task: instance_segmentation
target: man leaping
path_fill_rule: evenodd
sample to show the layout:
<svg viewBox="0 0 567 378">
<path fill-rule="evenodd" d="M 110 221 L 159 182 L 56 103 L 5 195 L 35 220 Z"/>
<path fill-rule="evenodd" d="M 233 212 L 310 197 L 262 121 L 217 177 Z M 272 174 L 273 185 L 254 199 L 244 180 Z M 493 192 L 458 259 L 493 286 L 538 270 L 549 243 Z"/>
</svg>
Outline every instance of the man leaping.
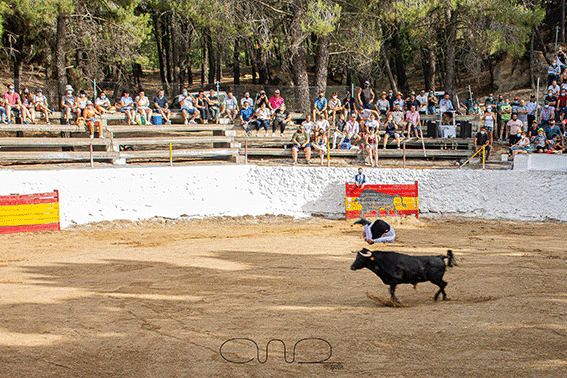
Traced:
<svg viewBox="0 0 567 378">
<path fill-rule="evenodd" d="M 381 243 L 393 243 L 395 239 L 395 232 L 393 228 L 386 222 L 382 220 L 377 220 L 372 223 L 368 220 L 362 217 L 353 224 L 358 224 L 363 225 L 363 238 L 368 244 Z"/>
</svg>

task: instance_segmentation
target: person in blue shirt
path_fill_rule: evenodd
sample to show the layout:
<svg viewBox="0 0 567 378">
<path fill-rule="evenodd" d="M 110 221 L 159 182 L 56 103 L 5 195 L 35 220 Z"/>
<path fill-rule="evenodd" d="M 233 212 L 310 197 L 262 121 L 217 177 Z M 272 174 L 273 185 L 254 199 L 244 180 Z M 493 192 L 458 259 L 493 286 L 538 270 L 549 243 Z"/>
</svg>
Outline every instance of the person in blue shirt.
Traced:
<svg viewBox="0 0 567 378">
<path fill-rule="evenodd" d="M 358 173 L 359 174 L 355 175 L 354 180 L 356 186 L 361 189 L 364 188 L 364 187 L 366 183 L 366 177 L 363 173 L 363 169 L 361 168 L 358 169 Z"/>
<path fill-rule="evenodd" d="M 249 106 L 248 102 L 244 102 L 243 108 L 242 108 L 239 113 L 239 117 L 242 126 L 246 132 L 247 135 L 250 135 L 251 131 L 255 128 L 256 124 L 253 121 L 253 116 L 254 112 L 253 107 Z"/>
<path fill-rule="evenodd" d="M 319 114 L 323 114 L 325 119 L 327 119 L 327 100 L 324 96 L 324 92 L 320 92 L 318 96 L 319 97 L 315 99 L 312 114 L 312 119 L 316 120 L 317 119 Z"/>
<path fill-rule="evenodd" d="M 163 90 L 159 90 L 157 95 L 154 99 L 154 106 L 155 112 L 156 112 L 162 115 L 163 119 L 165 120 L 165 124 L 171 124 L 170 117 L 171 112 L 170 112 L 168 104 L 168 100 L 165 96 Z"/>
</svg>

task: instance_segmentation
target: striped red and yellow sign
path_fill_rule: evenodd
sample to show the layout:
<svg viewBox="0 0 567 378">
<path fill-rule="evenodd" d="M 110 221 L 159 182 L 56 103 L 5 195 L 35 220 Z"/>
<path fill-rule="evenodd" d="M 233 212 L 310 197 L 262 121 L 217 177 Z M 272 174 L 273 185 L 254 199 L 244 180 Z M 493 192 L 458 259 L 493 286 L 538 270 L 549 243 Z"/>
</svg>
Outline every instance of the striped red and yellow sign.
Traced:
<svg viewBox="0 0 567 378">
<path fill-rule="evenodd" d="M 59 198 L 59 194 L 56 189 L 55 192 L 25 195 L 20 195 L 0 196 L 0 234 L 23 232 L 29 232 L 49 230 L 60 230 Z"/>
<path fill-rule="evenodd" d="M 356 218 L 361 216 L 370 217 L 415 215 L 419 218 L 418 195 L 418 183 L 416 180 L 415 184 L 405 185 L 365 185 L 362 189 L 353 184 L 346 183 L 345 189 L 346 193 L 345 199 L 346 211 L 346 219 Z"/>
</svg>

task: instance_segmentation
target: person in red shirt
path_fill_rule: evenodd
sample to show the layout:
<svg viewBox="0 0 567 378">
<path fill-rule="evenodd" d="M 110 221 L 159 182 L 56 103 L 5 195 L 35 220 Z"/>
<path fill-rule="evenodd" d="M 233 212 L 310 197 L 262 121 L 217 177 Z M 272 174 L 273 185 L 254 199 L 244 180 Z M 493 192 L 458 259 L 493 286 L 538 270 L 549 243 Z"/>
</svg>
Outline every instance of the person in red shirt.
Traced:
<svg viewBox="0 0 567 378">
<path fill-rule="evenodd" d="M 11 111 L 13 109 L 17 109 L 20 113 L 21 118 L 24 124 L 29 123 L 24 119 L 28 118 L 31 119 L 31 116 L 27 108 L 22 104 L 20 95 L 15 91 L 15 87 L 11 84 L 8 88 L 8 92 L 5 93 L 4 96 L 5 107 L 7 116 L 7 122 L 8 124 L 12 123 L 11 116 L 12 116 Z"/>
<path fill-rule="evenodd" d="M 561 121 L 565 118 L 565 114 L 567 111 L 567 90 L 564 88 L 562 88 L 557 98 L 557 104 L 556 109 L 560 116 Z"/>
</svg>

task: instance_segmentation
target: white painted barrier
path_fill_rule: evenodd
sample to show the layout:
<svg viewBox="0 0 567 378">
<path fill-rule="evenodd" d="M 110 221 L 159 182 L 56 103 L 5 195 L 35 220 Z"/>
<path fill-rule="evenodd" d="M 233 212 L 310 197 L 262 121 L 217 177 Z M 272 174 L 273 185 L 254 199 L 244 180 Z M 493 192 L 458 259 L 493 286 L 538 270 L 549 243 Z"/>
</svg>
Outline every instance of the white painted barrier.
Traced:
<svg viewBox="0 0 567 378">
<path fill-rule="evenodd" d="M 175 218 L 182 216 L 194 217 L 260 215 L 265 214 L 303 216 L 316 214 L 332 217 L 344 217 L 344 183 L 353 179 L 357 168 L 297 167 L 283 167 L 244 165 L 98 168 L 51 170 L 0 170 L 0 194 L 43 192 L 58 189 L 60 193 L 61 226 L 109 220 L 123 219 L 136 220 L 158 216 Z M 438 169 L 412 170 L 408 169 L 364 169 L 370 183 L 397 184 L 419 182 L 419 200 L 421 214 L 454 215 L 494 219 L 542 221 L 547 220 L 567 221 L 567 172 L 500 171 L 484 170 Z"/>
<path fill-rule="evenodd" d="M 534 154 L 517 154 L 514 159 L 514 170 L 557 171 L 567 171 L 567 155 L 563 154 L 556 154 L 536 153 Z"/>
</svg>

